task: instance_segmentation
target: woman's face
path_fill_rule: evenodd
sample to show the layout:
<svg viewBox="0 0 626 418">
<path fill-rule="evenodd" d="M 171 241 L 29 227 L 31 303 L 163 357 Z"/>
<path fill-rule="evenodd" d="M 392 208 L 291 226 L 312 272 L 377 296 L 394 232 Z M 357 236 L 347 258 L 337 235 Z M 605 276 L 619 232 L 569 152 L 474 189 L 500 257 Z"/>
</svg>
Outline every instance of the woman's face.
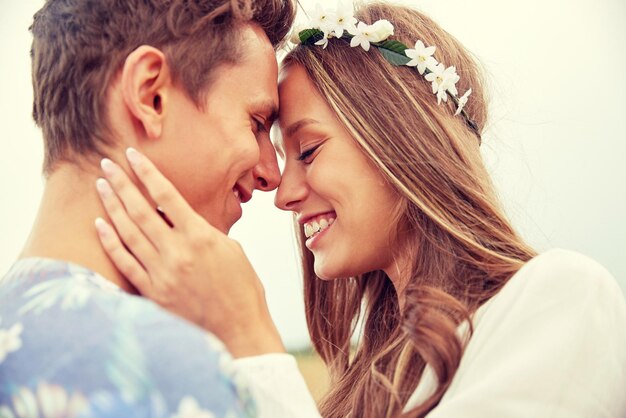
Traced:
<svg viewBox="0 0 626 418">
<path fill-rule="evenodd" d="M 398 198 L 391 187 L 359 148 L 354 140 L 318 93 L 301 66 L 293 65 L 285 72 L 285 76 L 279 86 L 280 111 L 279 120 L 281 135 L 276 141 L 277 151 L 284 157 L 285 165 L 275 202 L 278 208 L 295 212 L 299 224 L 307 238 L 306 246 L 313 253 L 315 261 L 314 268 L 317 276 L 324 279 L 330 279 L 353 276 L 375 270 L 387 270 L 393 264 L 390 245 L 393 227 L 391 220 Z"/>
</svg>

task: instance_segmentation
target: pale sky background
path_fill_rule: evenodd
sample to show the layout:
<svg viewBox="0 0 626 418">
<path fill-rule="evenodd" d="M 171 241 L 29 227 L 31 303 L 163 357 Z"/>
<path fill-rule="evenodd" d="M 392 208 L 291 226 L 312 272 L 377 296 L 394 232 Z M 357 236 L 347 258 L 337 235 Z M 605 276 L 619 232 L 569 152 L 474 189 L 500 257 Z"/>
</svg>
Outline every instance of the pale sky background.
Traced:
<svg viewBox="0 0 626 418">
<path fill-rule="evenodd" d="M 414 0 L 401 2 L 423 10 L 466 45 L 482 62 L 490 82 L 491 122 L 483 138 L 482 151 L 509 216 L 522 235 L 540 251 L 555 247 L 574 249 L 589 255 L 606 266 L 626 289 L 626 137 L 626 0 L 536 0 L 514 1 L 488 0 Z M 7 270 L 18 254 L 27 236 L 36 212 L 43 187 L 40 169 L 42 158 L 41 134 L 30 117 L 32 96 L 29 55 L 31 38 L 28 30 L 33 14 L 44 2 L 40 0 L 3 1 L 0 10 L 0 42 L 2 62 L 0 69 L 0 124 L 3 128 L 0 173 L 0 276 Z M 244 206 L 244 217 L 233 229 L 231 235 L 242 243 L 265 285 L 270 309 L 288 348 L 297 348 L 308 343 L 302 298 L 302 286 L 294 243 L 290 215 L 273 208 L 273 194 L 256 193 L 253 200 Z M 315 1 L 303 0 L 306 9 L 312 9 Z M 324 5 L 333 6 L 335 2 L 325 1 Z"/>
</svg>

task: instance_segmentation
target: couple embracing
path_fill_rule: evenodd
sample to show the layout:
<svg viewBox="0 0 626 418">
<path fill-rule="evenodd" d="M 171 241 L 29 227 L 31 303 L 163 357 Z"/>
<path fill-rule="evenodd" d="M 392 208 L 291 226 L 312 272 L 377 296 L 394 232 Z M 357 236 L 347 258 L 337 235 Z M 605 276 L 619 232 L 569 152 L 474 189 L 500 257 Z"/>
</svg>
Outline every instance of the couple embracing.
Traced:
<svg viewBox="0 0 626 418">
<path fill-rule="evenodd" d="M 623 417 L 626 411 L 623 388 L 626 384 L 626 303 L 613 277 L 601 266 L 581 254 L 558 249 L 538 254 L 519 236 L 504 215 L 480 155 L 481 134 L 487 120 L 487 101 L 479 68 L 463 45 L 421 12 L 385 3 L 314 10 L 309 25 L 294 32 L 295 46 L 278 67 L 275 55 L 293 24 L 295 5 L 287 0 L 233 1 L 172 0 L 74 1 L 48 0 L 33 20 L 33 114 L 44 135 L 46 185 L 38 217 L 21 256 L 0 283 L 0 417 L 424 417 Z M 255 191 L 276 191 L 276 207 L 293 212 L 303 266 L 306 313 L 312 342 L 331 372 L 332 386 L 318 406 L 312 399 L 292 357 L 286 353 L 267 307 L 261 282 L 239 245 L 226 235 Z M 352 352 L 350 343 L 358 318 L 363 318 L 362 340 Z M 271 140 L 268 132 L 275 123 L 279 129 Z"/>
</svg>

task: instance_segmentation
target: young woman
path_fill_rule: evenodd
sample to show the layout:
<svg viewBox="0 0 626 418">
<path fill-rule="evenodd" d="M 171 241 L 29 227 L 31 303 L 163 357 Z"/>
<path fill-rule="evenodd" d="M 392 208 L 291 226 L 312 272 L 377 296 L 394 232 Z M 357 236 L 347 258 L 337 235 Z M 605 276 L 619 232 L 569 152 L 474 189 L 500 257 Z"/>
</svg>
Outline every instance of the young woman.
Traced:
<svg viewBox="0 0 626 418">
<path fill-rule="evenodd" d="M 463 46 L 423 14 L 398 6 L 371 4 L 357 11 L 358 24 L 348 16 L 338 20 L 319 12 L 313 31 L 300 32 L 301 43 L 284 59 L 280 95 L 278 152 L 286 162 L 276 199 L 277 207 L 294 212 L 301 243 L 308 325 L 313 344 L 331 371 L 332 387 L 318 407 L 322 417 L 603 417 L 623 417 L 626 413 L 626 304 L 618 286 L 606 270 L 581 254 L 556 249 L 539 255 L 519 237 L 503 214 L 479 152 L 480 135 L 488 114 L 480 71 Z M 160 256 L 135 260 L 108 226 L 99 221 L 103 245 L 113 260 L 142 293 L 215 333 L 232 351 L 255 386 L 264 416 L 318 416 L 292 364 L 280 352 L 277 334 L 255 331 L 256 325 L 270 322 L 259 281 L 238 246 L 200 220 L 147 159 L 133 150 L 128 153 L 136 174 L 169 218 L 172 229 L 161 222 L 146 222 L 150 209 L 121 171 L 109 179 L 126 207 L 144 208 L 142 217 L 130 217 L 114 196 L 103 200 L 120 235 L 133 254 L 139 245 L 153 245 Z M 360 316 L 365 324 L 359 345 L 351 352 L 350 341 Z M 286 411 L 273 410 L 279 398 Z M 401 41 L 408 50 L 387 41 Z"/>
</svg>

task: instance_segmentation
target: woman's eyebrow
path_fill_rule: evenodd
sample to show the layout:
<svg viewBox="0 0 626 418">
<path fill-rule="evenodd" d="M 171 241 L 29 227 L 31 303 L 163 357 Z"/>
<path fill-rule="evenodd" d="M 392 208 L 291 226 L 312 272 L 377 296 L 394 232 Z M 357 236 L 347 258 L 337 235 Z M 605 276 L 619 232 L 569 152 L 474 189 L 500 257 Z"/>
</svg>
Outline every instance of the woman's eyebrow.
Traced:
<svg viewBox="0 0 626 418">
<path fill-rule="evenodd" d="M 299 130 L 311 124 L 317 124 L 320 122 L 316 120 L 309 118 L 305 118 L 293 123 L 286 128 L 284 132 L 285 132 L 285 136 L 290 137 L 294 136 Z"/>
</svg>

